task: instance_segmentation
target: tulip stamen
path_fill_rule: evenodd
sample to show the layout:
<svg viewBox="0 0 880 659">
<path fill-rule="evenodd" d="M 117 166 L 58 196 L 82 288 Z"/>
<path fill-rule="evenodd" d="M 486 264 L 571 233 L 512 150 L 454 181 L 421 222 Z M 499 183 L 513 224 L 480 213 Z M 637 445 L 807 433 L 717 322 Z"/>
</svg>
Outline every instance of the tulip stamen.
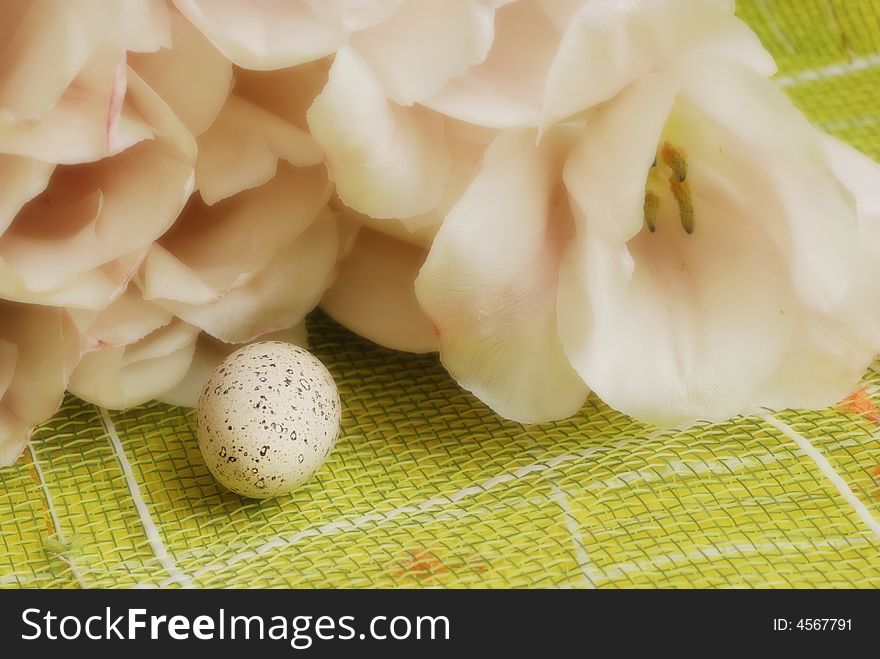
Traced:
<svg viewBox="0 0 880 659">
<path fill-rule="evenodd" d="M 686 152 L 682 149 L 673 146 L 667 142 L 664 142 L 661 148 L 660 155 L 663 161 L 669 166 L 678 182 L 683 184 L 687 177 L 688 169 Z"/>
<path fill-rule="evenodd" d="M 679 213 L 681 224 L 687 234 L 692 234 L 695 227 L 695 218 L 690 187 L 688 181 L 680 181 L 675 177 L 670 177 L 670 187 L 679 209 Z"/>
<path fill-rule="evenodd" d="M 671 191 L 678 207 L 680 224 L 688 235 L 693 233 L 695 226 L 695 216 L 690 185 L 688 179 L 688 168 L 687 155 L 685 150 L 663 141 L 649 170 L 645 188 L 643 211 L 645 224 L 651 233 L 655 233 L 657 229 L 657 217 L 661 199 Z"/>
<path fill-rule="evenodd" d="M 659 197 L 652 192 L 646 192 L 644 199 L 644 217 L 645 223 L 652 234 L 656 231 L 656 215 L 659 202 Z"/>
</svg>

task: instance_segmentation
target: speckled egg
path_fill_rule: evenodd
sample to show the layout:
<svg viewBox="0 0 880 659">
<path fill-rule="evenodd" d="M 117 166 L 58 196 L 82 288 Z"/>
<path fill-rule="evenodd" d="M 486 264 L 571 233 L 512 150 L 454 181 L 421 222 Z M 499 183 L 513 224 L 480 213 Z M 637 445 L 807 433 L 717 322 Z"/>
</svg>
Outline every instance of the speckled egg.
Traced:
<svg viewBox="0 0 880 659">
<path fill-rule="evenodd" d="M 229 355 L 213 372 L 198 402 L 197 419 L 198 443 L 208 468 L 219 482 L 230 490 L 247 497 L 266 498 L 289 492 L 310 478 L 323 464 L 333 447 L 339 430 L 341 409 L 338 393 L 331 375 L 320 361 L 303 348 L 290 344 L 275 341 L 249 344 Z"/>
</svg>

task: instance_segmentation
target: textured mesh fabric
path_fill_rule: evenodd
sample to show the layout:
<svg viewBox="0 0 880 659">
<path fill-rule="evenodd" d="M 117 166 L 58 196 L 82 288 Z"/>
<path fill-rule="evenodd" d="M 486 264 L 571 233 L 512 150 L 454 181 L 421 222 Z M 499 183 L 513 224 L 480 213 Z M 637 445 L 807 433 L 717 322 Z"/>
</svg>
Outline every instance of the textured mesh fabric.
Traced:
<svg viewBox="0 0 880 659">
<path fill-rule="evenodd" d="M 69 397 L 59 414 L 36 432 L 22 460 L 0 472 L 0 587 L 262 586 L 645 587 L 815 587 L 880 586 L 880 491 L 874 475 L 880 460 L 880 375 L 869 371 L 862 389 L 843 406 L 818 412 L 791 411 L 662 433 L 613 411 L 592 396 L 579 416 L 558 423 L 526 428 L 501 419 L 456 386 L 433 357 L 389 352 L 354 336 L 318 312 L 310 321 L 311 347 L 335 374 L 345 409 L 338 449 L 315 479 L 290 496 L 262 502 L 243 499 L 217 486 L 198 455 L 192 411 L 155 404 L 113 413 Z M 880 2 L 873 0 L 740 0 L 738 10 L 780 62 L 779 83 L 816 124 L 880 160 Z"/>
</svg>

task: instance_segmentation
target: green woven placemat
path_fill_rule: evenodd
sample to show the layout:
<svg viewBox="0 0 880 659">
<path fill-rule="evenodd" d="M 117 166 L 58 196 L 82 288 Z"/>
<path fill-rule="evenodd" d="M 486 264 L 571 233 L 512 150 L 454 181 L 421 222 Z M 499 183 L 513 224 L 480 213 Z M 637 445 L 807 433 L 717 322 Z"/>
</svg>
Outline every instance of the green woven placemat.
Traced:
<svg viewBox="0 0 880 659">
<path fill-rule="evenodd" d="M 245 500 L 216 485 L 197 453 L 192 411 L 155 404 L 113 413 L 69 397 L 57 416 L 37 430 L 22 460 L 0 472 L 0 587 L 265 586 L 419 587 L 686 586 L 831 587 L 880 585 L 880 492 L 873 473 L 880 462 L 880 375 L 870 371 L 862 389 L 842 407 L 819 412 L 789 412 L 662 433 L 615 413 L 592 396 L 579 416 L 558 423 L 526 427 L 502 420 L 456 386 L 433 356 L 413 356 L 384 350 L 354 336 L 319 313 L 310 320 L 311 347 L 336 376 L 345 409 L 342 434 L 336 450 L 317 477 L 293 495 L 263 502 Z M 780 63 L 779 82 L 815 123 L 880 160 L 880 1 L 752 0 L 739 2 L 739 14 L 753 26 Z"/>
</svg>

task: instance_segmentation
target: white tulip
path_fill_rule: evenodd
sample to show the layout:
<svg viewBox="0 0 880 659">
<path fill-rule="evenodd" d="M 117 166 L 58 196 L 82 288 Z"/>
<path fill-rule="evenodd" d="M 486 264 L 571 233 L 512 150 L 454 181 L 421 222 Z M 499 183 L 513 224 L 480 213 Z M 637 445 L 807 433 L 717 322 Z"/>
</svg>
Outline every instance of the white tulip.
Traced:
<svg viewBox="0 0 880 659">
<path fill-rule="evenodd" d="M 439 332 L 442 362 L 455 378 L 502 415 L 525 423 L 557 419 L 575 413 L 591 388 L 614 408 L 663 427 L 701 419 L 716 421 L 768 407 L 821 407 L 838 401 L 854 387 L 880 346 L 880 312 L 877 225 L 880 167 L 821 136 L 766 77 L 775 67 L 752 33 L 730 13 L 732 3 L 689 0 L 634 2 L 590 2 L 574 15 L 548 73 L 542 138 L 529 131 L 503 133 L 493 142 L 472 185 L 445 219 L 415 286 L 418 298 Z"/>
<path fill-rule="evenodd" d="M 585 382 L 614 408 L 659 425 L 674 425 L 697 419 L 716 421 L 768 407 L 821 407 L 835 403 L 851 391 L 880 347 L 880 301 L 877 296 L 879 250 L 868 216 L 858 211 L 861 200 L 846 190 L 848 172 L 832 169 L 822 137 L 772 83 L 737 64 L 705 57 L 699 62 L 682 63 L 663 74 L 648 75 L 599 108 L 567 162 L 564 177 L 575 208 L 576 235 L 562 260 L 558 306 L 559 331 L 566 354 Z"/>
</svg>

